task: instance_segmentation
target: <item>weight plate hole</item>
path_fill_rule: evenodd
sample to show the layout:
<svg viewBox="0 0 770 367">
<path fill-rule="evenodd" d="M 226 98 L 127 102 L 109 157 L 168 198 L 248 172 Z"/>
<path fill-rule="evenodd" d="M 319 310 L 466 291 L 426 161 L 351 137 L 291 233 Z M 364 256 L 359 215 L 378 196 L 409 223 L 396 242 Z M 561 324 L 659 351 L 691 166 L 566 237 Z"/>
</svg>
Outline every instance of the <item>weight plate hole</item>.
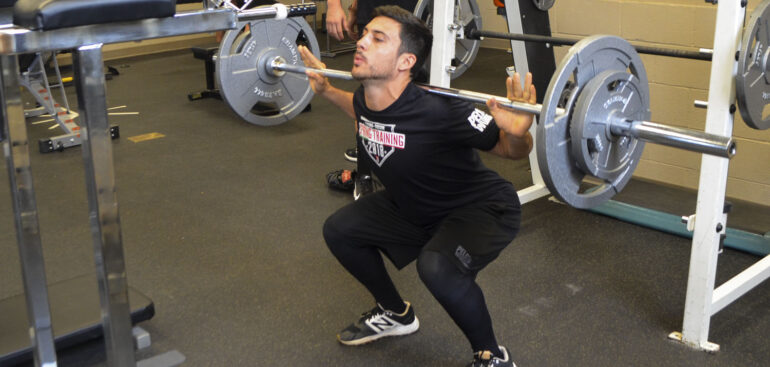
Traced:
<svg viewBox="0 0 770 367">
<path fill-rule="evenodd" d="M 280 110 L 277 104 L 268 102 L 264 102 L 260 101 L 255 104 L 251 109 L 251 112 L 256 115 L 263 116 L 272 116 L 280 114 Z"/>
<path fill-rule="evenodd" d="M 765 104 L 762 111 L 762 120 L 764 120 L 768 119 L 769 116 L 770 118 L 770 104 Z"/>
<path fill-rule="evenodd" d="M 589 194 L 601 188 L 604 182 L 600 179 L 590 175 L 586 174 L 581 183 L 578 190 L 578 194 Z"/>
<path fill-rule="evenodd" d="M 574 83 L 573 76 L 570 77 L 565 83 L 563 88 L 562 93 L 559 99 L 557 106 L 564 109 L 568 102 L 574 88 L 576 84 Z"/>
</svg>

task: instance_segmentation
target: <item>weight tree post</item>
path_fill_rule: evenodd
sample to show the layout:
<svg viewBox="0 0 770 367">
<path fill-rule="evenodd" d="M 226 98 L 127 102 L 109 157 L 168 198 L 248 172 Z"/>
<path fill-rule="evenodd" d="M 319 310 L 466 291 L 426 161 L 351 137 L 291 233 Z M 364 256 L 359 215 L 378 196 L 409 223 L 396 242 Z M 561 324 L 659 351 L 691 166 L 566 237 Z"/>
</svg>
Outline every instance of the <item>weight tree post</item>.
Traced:
<svg viewBox="0 0 770 367">
<path fill-rule="evenodd" d="M 523 189 L 518 190 L 518 195 L 522 204 L 538 199 L 549 194 L 549 191 L 546 186 L 542 177 L 537 157 L 537 149 L 532 149 L 529 156 L 533 185 Z M 519 0 L 505 0 L 505 14 L 509 33 L 523 33 L 523 27 Z M 516 70 L 521 75 L 525 75 L 530 71 L 525 43 L 521 41 L 510 41 L 513 60 Z M 535 116 L 535 121 L 531 126 L 529 131 L 533 138 L 536 142 L 537 120 L 539 116 Z M 537 85 L 538 90 L 538 94 L 544 93 L 547 86 L 546 82 L 546 88 L 541 88 Z M 548 74 L 552 74 L 553 70 Z M 538 100 L 542 101 L 542 97 Z"/>
<path fill-rule="evenodd" d="M 681 335 L 673 332 L 671 336 L 694 348 L 710 351 L 718 351 L 719 345 L 707 341 L 711 316 L 716 312 L 712 307 L 717 263 L 721 237 L 727 227 L 724 209 L 729 159 L 703 155 L 702 159 L 695 219 L 695 226 L 692 244 L 682 331 Z M 718 3 L 714 41 L 714 51 L 711 69 L 707 116 L 705 132 L 726 136 L 732 136 L 733 120 L 732 103 L 735 99 L 735 85 L 736 49 L 739 42 L 745 11 L 741 6 L 739 1 L 723 1 Z"/>
</svg>

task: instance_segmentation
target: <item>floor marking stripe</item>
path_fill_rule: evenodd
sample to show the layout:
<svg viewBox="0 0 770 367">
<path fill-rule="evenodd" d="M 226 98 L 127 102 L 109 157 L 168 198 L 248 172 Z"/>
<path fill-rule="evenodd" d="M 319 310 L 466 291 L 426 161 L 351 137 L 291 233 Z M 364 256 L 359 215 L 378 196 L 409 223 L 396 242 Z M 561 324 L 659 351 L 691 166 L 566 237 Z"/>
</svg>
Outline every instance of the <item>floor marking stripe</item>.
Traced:
<svg viewBox="0 0 770 367">
<path fill-rule="evenodd" d="M 127 139 L 135 143 L 151 140 L 157 139 L 165 137 L 165 135 L 160 133 L 155 132 L 151 133 L 145 134 L 129 137 Z"/>
</svg>

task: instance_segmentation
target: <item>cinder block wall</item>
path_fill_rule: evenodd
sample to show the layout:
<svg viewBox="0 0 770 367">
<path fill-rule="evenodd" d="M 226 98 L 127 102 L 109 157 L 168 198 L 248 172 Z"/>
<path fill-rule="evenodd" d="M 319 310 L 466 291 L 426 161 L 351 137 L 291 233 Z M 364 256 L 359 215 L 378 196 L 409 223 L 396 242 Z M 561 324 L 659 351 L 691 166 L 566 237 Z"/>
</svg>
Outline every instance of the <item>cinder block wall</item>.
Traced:
<svg viewBox="0 0 770 367">
<path fill-rule="evenodd" d="M 558 0 L 549 13 L 554 36 L 585 36 L 595 34 L 608 34 L 617 35 L 636 43 L 674 47 L 713 48 L 717 7 L 700 0 L 637 1 L 623 0 Z M 711 62 L 658 56 L 641 55 L 650 80 L 652 121 L 701 130 L 705 128 L 706 110 L 693 107 L 693 100 L 707 100 Z M 729 197 L 770 205 L 770 130 L 761 131 L 748 128 L 736 111 L 733 134 L 738 143 L 738 155 L 731 160 L 727 194 Z M 675 185 L 697 189 L 701 160 L 698 154 L 648 143 L 634 176 Z M 485 28 L 507 32 L 504 20 L 496 14 L 492 0 L 479 0 Z M 484 40 L 483 47 L 510 47 L 507 42 L 496 40 Z M 760 0 L 749 0 L 747 20 L 755 6 L 759 4 Z M 557 62 L 567 51 L 568 47 L 556 47 Z"/>
</svg>

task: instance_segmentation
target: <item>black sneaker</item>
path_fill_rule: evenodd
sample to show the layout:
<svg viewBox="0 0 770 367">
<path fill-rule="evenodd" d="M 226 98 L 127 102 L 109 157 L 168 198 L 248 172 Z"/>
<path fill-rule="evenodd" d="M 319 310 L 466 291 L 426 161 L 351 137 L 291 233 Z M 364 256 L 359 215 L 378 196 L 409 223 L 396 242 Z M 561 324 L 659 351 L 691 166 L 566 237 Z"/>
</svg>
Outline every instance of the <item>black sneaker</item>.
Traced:
<svg viewBox="0 0 770 367">
<path fill-rule="evenodd" d="M 357 148 L 349 148 L 351 149 L 347 149 L 344 154 L 345 159 L 352 162 L 357 162 Z"/>
<path fill-rule="evenodd" d="M 358 200 L 361 197 L 370 194 L 374 192 L 374 185 L 372 177 L 369 175 L 358 175 L 354 181 L 355 181 L 353 193 L 354 200 Z"/>
<path fill-rule="evenodd" d="M 350 192 L 354 191 L 356 178 L 356 171 L 346 170 L 337 170 L 327 174 L 326 177 L 329 188 L 337 190 Z"/>
<path fill-rule="evenodd" d="M 475 352 L 473 361 L 466 367 L 516 367 L 516 364 L 512 361 L 506 348 L 502 346 L 499 346 L 500 351 L 503 353 L 503 358 L 498 357 L 494 356 L 488 351 L 480 352 Z"/>
<path fill-rule="evenodd" d="M 354 346 L 371 342 L 384 337 L 406 335 L 416 332 L 419 327 L 419 323 L 409 302 L 405 302 L 407 309 L 401 314 L 396 314 L 391 311 L 384 310 L 379 304 L 370 311 L 363 314 L 361 318 L 340 332 L 337 337 L 342 344 Z"/>
</svg>

